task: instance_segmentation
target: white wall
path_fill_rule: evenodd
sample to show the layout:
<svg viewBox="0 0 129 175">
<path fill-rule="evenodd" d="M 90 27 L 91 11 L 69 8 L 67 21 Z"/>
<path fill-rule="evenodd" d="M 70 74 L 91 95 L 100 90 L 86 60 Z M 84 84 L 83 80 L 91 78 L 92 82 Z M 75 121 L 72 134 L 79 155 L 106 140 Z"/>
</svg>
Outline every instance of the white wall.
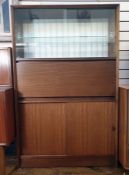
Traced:
<svg viewBox="0 0 129 175">
<path fill-rule="evenodd" d="M 125 5 L 121 3 L 120 14 L 120 33 L 119 31 L 120 37 L 120 49 L 119 47 L 120 53 L 120 57 L 119 72 L 120 72 L 119 79 L 120 84 L 122 84 L 129 83 L 129 2 L 127 3 L 125 3 Z"/>
</svg>

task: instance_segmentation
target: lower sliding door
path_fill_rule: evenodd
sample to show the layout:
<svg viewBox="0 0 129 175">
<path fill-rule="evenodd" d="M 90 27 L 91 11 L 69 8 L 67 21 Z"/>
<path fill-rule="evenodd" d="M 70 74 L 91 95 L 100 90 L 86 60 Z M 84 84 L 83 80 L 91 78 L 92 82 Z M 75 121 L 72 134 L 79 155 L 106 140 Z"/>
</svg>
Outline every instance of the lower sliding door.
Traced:
<svg viewBox="0 0 129 175">
<path fill-rule="evenodd" d="M 96 101 L 88 102 L 51 102 L 43 102 L 37 100 L 36 102 L 29 102 L 19 103 L 20 110 L 21 130 L 21 161 L 23 167 L 27 167 L 58 166 L 73 166 L 106 165 L 113 165 L 115 158 L 115 127 L 116 123 L 115 118 L 115 102 L 110 101 L 106 102 L 101 101 L 97 102 Z"/>
</svg>

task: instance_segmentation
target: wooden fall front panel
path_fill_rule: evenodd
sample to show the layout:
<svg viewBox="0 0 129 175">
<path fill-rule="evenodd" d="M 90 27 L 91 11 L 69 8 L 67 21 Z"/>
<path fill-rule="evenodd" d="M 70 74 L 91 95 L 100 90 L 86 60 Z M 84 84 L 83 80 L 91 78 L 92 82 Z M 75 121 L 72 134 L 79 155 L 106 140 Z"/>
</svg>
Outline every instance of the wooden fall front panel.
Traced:
<svg viewBox="0 0 129 175">
<path fill-rule="evenodd" d="M 103 61 L 33 61 L 21 62 L 17 63 L 17 83 L 19 95 L 21 97 L 71 97 L 98 96 L 105 96 L 103 97 L 109 96 L 114 97 L 116 92 L 116 64 L 115 60 L 113 61 Z"/>
</svg>

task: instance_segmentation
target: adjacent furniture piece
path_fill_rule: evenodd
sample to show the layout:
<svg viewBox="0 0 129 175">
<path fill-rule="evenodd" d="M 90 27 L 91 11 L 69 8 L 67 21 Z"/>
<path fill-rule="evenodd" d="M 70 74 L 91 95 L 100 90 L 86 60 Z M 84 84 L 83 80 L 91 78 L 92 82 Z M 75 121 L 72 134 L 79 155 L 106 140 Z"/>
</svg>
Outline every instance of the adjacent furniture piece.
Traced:
<svg viewBox="0 0 129 175">
<path fill-rule="evenodd" d="M 13 91 L 12 87 L 0 87 L 0 175 L 5 175 L 6 169 L 5 152 L 5 146 L 9 146 L 14 140 L 15 136 L 14 135 L 14 113 L 13 96 Z"/>
<path fill-rule="evenodd" d="M 16 91 L 15 96 L 17 107 L 17 125 L 19 156 L 19 161 L 22 167 L 40 167 L 63 166 L 91 166 L 114 165 L 117 158 L 117 119 L 118 87 L 117 79 L 118 79 L 117 71 L 118 59 L 118 37 L 119 15 L 119 6 L 115 5 L 55 5 L 25 6 L 20 5 L 12 7 L 14 66 L 14 77 Z"/>
<path fill-rule="evenodd" d="M 15 138 L 14 131 L 15 130 L 14 125 L 14 103 L 13 94 L 12 77 L 12 73 L 11 54 L 11 49 L 9 48 L 0 48 L 0 175 L 4 175 L 5 173 L 5 169 L 6 165 L 5 160 L 5 146 L 9 146 L 14 139 Z"/>
<path fill-rule="evenodd" d="M 14 137 L 14 111 L 13 107 L 14 109 L 13 102 L 13 89 L 9 87 L 0 87 L 0 145 L 8 145 L 13 141 Z"/>
<path fill-rule="evenodd" d="M 129 169 L 129 109 L 128 111 L 129 107 L 129 85 L 122 85 L 121 87 L 120 85 L 119 96 L 119 102 L 120 100 L 119 105 L 119 160 L 122 165 L 125 169 Z"/>
</svg>

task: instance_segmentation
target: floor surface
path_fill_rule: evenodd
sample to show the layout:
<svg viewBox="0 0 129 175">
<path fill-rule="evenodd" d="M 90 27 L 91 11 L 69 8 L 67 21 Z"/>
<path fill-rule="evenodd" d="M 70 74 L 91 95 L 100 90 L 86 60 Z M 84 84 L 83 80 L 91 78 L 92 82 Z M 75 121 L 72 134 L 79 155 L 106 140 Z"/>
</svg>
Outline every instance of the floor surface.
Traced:
<svg viewBox="0 0 129 175">
<path fill-rule="evenodd" d="M 22 170 L 21 168 L 11 171 L 10 175 L 126 175 L 129 173 L 124 173 L 124 171 L 123 170 L 119 168 L 120 169 L 112 168 L 105 167 L 97 168 L 99 167 L 87 168 L 89 167 L 85 168 L 75 167 L 77 168 L 41 168 L 25 169 L 23 168 Z"/>
<path fill-rule="evenodd" d="M 101 167 L 87 167 L 65 168 L 62 167 L 58 168 L 20 168 L 16 169 L 16 157 L 14 157 L 12 156 L 7 158 L 7 165 L 8 165 L 6 169 L 6 175 L 129 175 L 129 174 L 127 171 L 126 174 L 122 168 Z"/>
</svg>

